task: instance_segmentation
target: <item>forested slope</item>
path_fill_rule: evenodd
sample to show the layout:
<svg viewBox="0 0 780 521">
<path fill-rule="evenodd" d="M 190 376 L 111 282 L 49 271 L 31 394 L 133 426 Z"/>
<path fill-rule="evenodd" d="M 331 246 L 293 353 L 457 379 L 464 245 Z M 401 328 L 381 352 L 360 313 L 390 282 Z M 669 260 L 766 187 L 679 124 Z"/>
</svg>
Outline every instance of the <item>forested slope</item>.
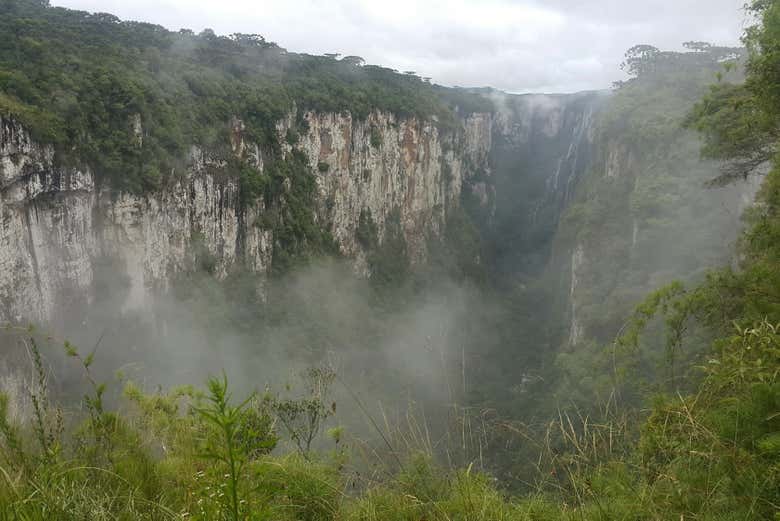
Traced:
<svg viewBox="0 0 780 521">
<path fill-rule="evenodd" d="M 311 56 L 291 53 L 257 35 L 218 36 L 209 30 L 197 35 L 186 29 L 175 33 L 148 23 L 124 21 L 105 13 L 94 14 L 49 6 L 45 0 L 4 0 L 0 5 L 0 31 L 7 36 L 0 45 L 0 109 L 17 117 L 42 142 L 54 144 L 73 161 L 85 163 L 118 188 L 137 191 L 157 188 L 172 172 L 181 172 L 189 145 L 223 148 L 229 146 L 229 119 L 241 118 L 252 141 L 261 144 L 271 156 L 280 152 L 274 125 L 297 106 L 300 114 L 310 109 L 322 112 L 348 112 L 361 119 L 378 110 L 406 116 L 437 117 L 443 126 L 455 124 L 454 111 L 490 110 L 489 102 L 456 90 L 436 87 L 415 76 L 364 63 L 359 57 Z M 133 117 L 144 121 L 144 147 L 135 147 Z M 246 179 L 251 185 L 263 181 Z"/>
<path fill-rule="evenodd" d="M 749 7 L 759 22 L 746 33 L 745 81 L 726 70 L 712 88 L 702 88 L 726 56 L 721 49 L 697 48 L 685 58 L 637 47 L 627 63 L 637 75 L 615 95 L 599 132 L 612 144 L 594 152 L 600 175 L 585 176 L 549 248 L 564 252 L 564 270 L 585 285 L 564 284 L 564 293 L 575 294 L 573 313 L 547 329 L 533 313 L 553 309 L 560 289 L 546 277 L 526 286 L 494 290 L 501 299 L 470 301 L 449 318 L 456 325 L 445 332 L 435 304 L 416 316 L 430 333 L 421 345 L 411 344 L 402 354 L 421 372 L 438 359 L 447 371 L 418 388 L 436 387 L 447 401 L 444 436 L 430 433 L 425 413 L 391 416 L 328 366 L 310 369 L 297 384 L 251 394 L 225 377 L 211 378 L 203 390 L 189 386 L 149 391 L 120 374 L 120 383 L 105 384 L 96 368 L 105 353 L 101 341 L 138 356 L 139 338 L 102 338 L 82 351 L 68 341 L 21 327 L 5 327 L 3 341 L 19 348 L 25 367 L 32 366 L 28 383 L 0 396 L 0 518 L 41 519 L 533 520 L 777 519 L 780 510 L 780 164 L 776 160 L 780 124 L 780 1 L 758 0 Z M 179 34 L 51 8 L 35 2 L 0 2 L 3 30 L 16 31 L 18 37 L 0 42 L 2 108 L 22 119 L 41 138 L 54 142 L 66 157 L 98 164 L 110 180 L 132 190 L 148 190 L 167 175 L 145 172 L 147 165 L 172 169 L 180 146 L 211 139 L 198 118 L 215 116 L 184 78 L 218 74 L 213 91 L 203 97 L 218 105 L 253 99 L 253 108 L 228 105 L 217 120 L 237 112 L 261 141 L 270 112 L 254 112 L 271 93 L 282 96 L 270 105 L 315 107 L 314 94 L 345 86 L 355 65 L 327 58 L 285 57 L 278 65 L 279 49 L 256 38 Z M 285 346 L 309 347 L 358 337 L 379 339 L 395 310 L 431 303 L 422 289 L 445 275 L 477 285 L 490 278 L 480 260 L 485 245 L 475 222 L 480 215 L 452 214 L 444 240 L 431 248 L 431 264 L 415 272 L 396 253 L 405 246 L 397 234 L 385 247 L 375 244 L 372 233 L 363 235 L 383 265 L 383 277 L 363 286 L 354 279 L 330 279 L 330 284 L 280 284 L 278 305 L 207 308 L 195 317 L 207 325 L 218 324 L 228 315 L 235 334 L 275 333 L 270 324 L 284 322 Z M 713 166 L 703 166 L 689 160 L 698 130 L 704 139 L 703 155 L 723 164 L 715 185 L 757 175 L 762 187 L 746 215 L 732 258 L 722 269 L 703 270 L 732 245 L 717 245 L 720 214 L 699 199 Z M 347 97 L 360 118 L 362 105 L 400 112 L 453 113 L 437 89 L 399 74 L 375 88 L 363 79 Z M 86 390 L 78 408 L 59 398 L 47 360 L 77 368 L 79 387 Z M 532 425 L 496 413 L 496 408 L 469 409 L 448 403 L 461 392 L 482 405 L 493 398 L 505 411 L 527 411 L 546 393 L 551 400 L 533 410 L 539 420 Z M 142 43 L 116 43 L 113 36 L 76 44 L 78 37 L 58 30 L 95 23 L 120 35 L 148 32 Z M 149 157 L 118 144 L 133 139 L 127 117 L 140 110 L 151 121 Z M 377 443 L 367 442 L 332 421 L 346 410 L 364 419 Z M 96 61 L 77 57 L 106 47 L 106 64 L 113 64 L 112 44 L 138 55 L 100 73 Z M 185 280 L 181 291 L 222 304 L 212 279 Z M 466 373 L 482 334 L 484 355 L 501 354 L 483 375 Z M 378 374 L 403 372 L 389 362 L 397 359 L 369 358 L 373 364 L 361 374 L 370 384 Z M 219 68 L 226 63 L 237 75 L 248 74 L 262 61 L 270 72 L 247 85 Z M 356 307 L 332 297 L 344 295 L 343 280 L 352 280 L 362 296 Z M 545 341 L 548 352 L 503 349 L 520 344 L 516 337 L 527 331 L 532 344 Z M 519 358 L 550 370 L 541 377 L 510 365 Z M 166 96 L 184 96 L 188 110 L 167 106 Z M 232 293 L 240 296 L 246 287 L 241 278 L 227 280 Z M 513 494 L 491 475 L 514 475 Z M 232 49 L 229 60 L 206 59 L 223 46 Z M 690 243 L 707 246 L 700 258 L 688 255 Z M 702 74 L 690 73 L 688 60 L 703 60 Z M 145 73 L 159 51 L 160 73 Z M 627 308 L 646 290 L 650 292 L 632 314 Z M 330 314 L 307 313 L 313 300 Z M 188 44 L 186 58 L 176 55 L 176 42 Z M 104 83 L 107 89 L 95 101 L 88 94 Z M 495 387 L 473 390 L 493 374 Z M 316 89 L 302 70 L 316 69 Z M 675 83 L 680 69 L 693 86 Z M 245 53 L 251 54 L 250 72 L 241 69 Z M 86 67 L 86 74 L 67 75 L 68 68 Z M 701 228 L 714 229 L 715 237 L 698 237 Z M 58 42 L 36 56 L 42 41 Z M 330 110 L 353 109 L 322 100 Z M 575 272 L 591 259 L 587 276 Z M 334 403 L 336 389 L 349 401 Z M 675 276 L 685 280 L 657 287 Z"/>
</svg>

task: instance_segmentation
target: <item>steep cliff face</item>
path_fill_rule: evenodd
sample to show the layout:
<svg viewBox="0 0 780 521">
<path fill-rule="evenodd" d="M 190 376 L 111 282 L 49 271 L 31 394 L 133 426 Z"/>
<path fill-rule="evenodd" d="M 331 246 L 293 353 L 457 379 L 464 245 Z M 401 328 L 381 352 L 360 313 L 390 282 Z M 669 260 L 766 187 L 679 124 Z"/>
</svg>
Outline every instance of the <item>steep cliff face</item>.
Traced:
<svg viewBox="0 0 780 521">
<path fill-rule="evenodd" d="M 559 307 L 568 332 L 561 341 L 572 349 L 589 341 L 601 344 L 611 341 L 637 303 L 650 292 L 677 279 L 685 282 L 699 279 L 707 269 L 728 264 L 741 227 L 740 216 L 753 200 L 758 185 L 753 182 L 718 188 L 705 189 L 704 184 L 718 173 L 718 164 L 700 160 L 700 142 L 695 134 L 673 123 L 642 138 L 636 130 L 601 125 L 597 128 L 591 162 L 564 210 L 556 233 L 550 271 L 564 275 L 558 278 Z"/>
<path fill-rule="evenodd" d="M 613 94 L 597 92 L 571 95 L 494 96 L 496 114 L 474 113 L 462 119 L 458 129 L 443 132 L 434 121 L 375 112 L 360 121 L 345 113 L 291 113 L 275 125 L 283 156 L 302 151 L 316 183 L 314 218 L 363 277 L 370 275 L 368 255 L 358 236 L 361 214 L 370 214 L 381 242 L 390 218 L 398 219 L 410 261 L 424 263 L 428 238 L 441 234 L 449 212 L 463 202 L 477 209 L 492 271 L 504 280 L 534 282 L 546 273 L 559 301 L 553 314 L 568 326 L 560 341 L 570 345 L 613 334 L 637 299 L 672 278 L 689 278 L 704 266 L 722 264 L 738 231 L 740 210 L 751 200 L 753 187 L 713 191 L 700 188 L 716 168 L 699 160 L 697 137 L 670 124 L 645 137 L 624 123 Z M 175 276 L 193 270 L 207 258 L 208 270 L 223 279 L 238 266 L 266 275 L 273 264 L 276 239 L 263 198 L 244 204 L 238 179 L 225 174 L 225 159 L 194 146 L 190 151 L 187 171 L 156 192 L 143 195 L 116 193 L 97 185 L 92 171 L 61 164 L 52 148 L 34 142 L 23 127 L 6 118 L 0 124 L 0 321 L 49 320 L 90 300 L 100 270 L 117 270 L 126 283 L 122 305 L 127 309 L 140 308 L 149 295 L 168 291 Z M 246 137 L 242 121 L 231 121 L 231 153 L 262 173 L 268 161 L 260 147 Z M 140 142 L 144 136 L 143 121 L 130 121 Z"/>
<path fill-rule="evenodd" d="M 490 228 L 497 248 L 495 255 L 498 270 L 511 274 L 535 275 L 546 265 L 550 247 L 563 209 L 569 204 L 579 182 L 589 167 L 594 146 L 595 126 L 598 116 L 609 98 L 609 93 L 597 91 L 568 95 L 550 95 L 494 96 L 498 111 L 494 124 L 494 145 L 491 153 L 496 191 L 495 216 Z"/>
<path fill-rule="evenodd" d="M 488 156 L 491 146 L 491 114 L 473 114 L 465 118 L 461 132 L 441 134 L 434 121 L 424 121 L 416 118 L 400 119 L 391 114 L 374 112 L 364 121 L 355 121 L 350 114 L 316 114 L 311 112 L 304 115 L 308 129 L 297 146 L 305 152 L 317 177 L 320 205 L 317 215 L 329 228 L 344 255 L 356 259 L 356 268 L 367 275 L 366 255 L 356 237 L 360 212 L 367 209 L 377 225 L 381 241 L 387 217 L 397 211 L 412 262 L 420 262 L 424 259 L 428 233 L 439 234 L 448 209 L 458 204 L 464 181 L 474 176 L 477 170 L 489 171 Z M 280 136 L 284 136 L 293 124 L 292 116 L 278 126 Z"/>
<path fill-rule="evenodd" d="M 539 333 L 554 346 L 578 347 L 592 341 L 599 345 L 612 340 L 636 304 L 648 293 L 673 280 L 691 281 L 710 268 L 727 264 L 740 228 L 740 215 L 753 199 L 756 183 L 706 190 L 705 183 L 717 175 L 718 165 L 700 159 L 700 142 L 695 132 L 683 129 L 682 120 L 701 92 L 687 84 L 676 87 L 677 75 L 661 86 L 636 83 L 612 92 L 591 92 L 569 95 L 492 95 L 496 108 L 490 157 L 495 194 L 494 213 L 483 229 L 492 250 L 490 257 L 495 277 L 517 284 L 535 300 L 541 291 L 550 301 L 536 303 L 535 314 L 549 319 L 551 333 Z M 698 79 L 705 90 L 707 76 Z"/>
<path fill-rule="evenodd" d="M 359 121 L 348 114 L 320 113 L 290 114 L 275 127 L 285 155 L 296 149 L 304 153 L 317 182 L 316 213 L 317 224 L 330 232 L 343 255 L 353 260 L 356 272 L 364 276 L 370 275 L 366 252 L 357 237 L 361 212 L 370 212 L 381 242 L 389 215 L 398 216 L 411 262 L 425 262 L 427 239 L 441 233 L 448 211 L 460 204 L 464 190 L 486 211 L 488 232 L 506 236 L 509 227 L 516 233 L 501 242 L 518 258 L 539 253 L 538 237 L 551 235 L 558 217 L 587 162 L 592 141 L 591 127 L 601 94 L 567 96 L 512 96 L 497 115 L 478 113 L 465 117 L 456 131 L 441 132 L 435 121 L 399 117 L 378 111 Z M 186 171 L 157 192 L 144 195 L 113 192 L 96 184 L 96 176 L 88 169 L 62 165 L 51 147 L 34 142 L 24 128 L 11 119 L 3 119 L 0 140 L 0 216 L 0 267 L 1 320 L 50 320 L 90 300 L 98 269 L 117 270 L 126 283 L 123 307 L 129 309 L 140 308 L 150 294 L 167 292 L 175 275 L 194 269 L 205 256 L 215 277 L 224 278 L 238 265 L 265 275 L 273 262 L 274 238 L 262 199 L 242 205 L 238 179 L 222 174 L 225 160 L 192 146 Z M 250 166 L 264 170 L 263 151 L 246 138 L 241 120 L 230 121 L 231 153 L 246 158 Z M 137 117 L 131 123 L 139 140 L 144 138 L 143 122 Z M 294 144 L 287 143 L 289 132 L 300 132 Z"/>
<path fill-rule="evenodd" d="M 0 150 L 0 213 L 2 220 L 0 231 L 0 294 L 4 320 L 46 320 L 57 316 L 60 310 L 89 299 L 96 264 L 110 262 L 126 274 L 129 287 L 128 307 L 140 306 L 148 291 L 167 290 L 172 273 L 192 268 L 194 260 L 194 242 L 218 259 L 214 273 L 223 277 L 236 262 L 245 262 L 255 270 L 266 270 L 270 262 L 270 234 L 255 225 L 262 211 L 261 202 L 244 210 L 239 205 L 237 181 L 229 179 L 222 180 L 206 172 L 209 161 L 200 150 L 193 148 L 190 160 L 191 168 L 185 177 L 171 184 L 159 193 L 143 196 L 124 193 L 118 194 L 97 187 L 92 171 L 57 165 L 53 148 L 34 143 L 22 127 L 8 119 L 0 121 Z"/>
<path fill-rule="evenodd" d="M 274 233 L 265 225 L 263 200 L 242 204 L 238 179 L 219 174 L 225 162 L 193 146 L 186 172 L 154 194 L 115 193 L 97 185 L 92 171 L 60 164 L 53 148 L 34 142 L 24 128 L 11 119 L 0 119 L 0 321 L 54 320 L 67 310 L 89 301 L 96 271 L 106 264 L 122 273 L 127 283 L 126 308 L 140 307 L 150 294 L 167 291 L 175 274 L 193 269 L 200 258 L 208 257 L 212 273 L 222 279 L 238 264 L 260 273 L 267 273 L 272 263 Z M 343 254 L 354 259 L 360 272 L 368 272 L 355 232 L 362 208 L 371 209 L 381 238 L 388 213 L 398 211 L 412 260 L 424 259 L 426 235 L 439 232 L 448 207 L 458 203 L 463 181 L 478 167 L 487 171 L 487 154 L 490 147 L 490 116 L 476 114 L 465 119 L 461 130 L 442 135 L 433 122 L 399 118 L 378 112 L 360 123 L 344 115 L 307 113 L 308 128 L 296 146 L 307 154 L 319 188 L 316 213 L 319 225 L 330 230 Z M 260 148 L 244 140 L 240 121 L 233 121 L 232 153 L 244 155 L 255 169 L 264 169 Z M 296 117 L 292 115 L 277 126 L 282 139 Z M 136 134 L 142 139 L 142 123 L 135 120 Z"/>
<path fill-rule="evenodd" d="M 91 264 L 82 261 L 94 252 L 92 202 L 94 195 L 94 182 L 90 173 L 71 169 L 54 170 L 53 166 L 54 150 L 32 142 L 26 132 L 12 121 L 2 120 L 0 124 L 0 217 L 0 302 L 4 319 L 41 318 L 47 316 L 53 307 L 56 295 L 81 294 L 91 278 Z"/>
</svg>

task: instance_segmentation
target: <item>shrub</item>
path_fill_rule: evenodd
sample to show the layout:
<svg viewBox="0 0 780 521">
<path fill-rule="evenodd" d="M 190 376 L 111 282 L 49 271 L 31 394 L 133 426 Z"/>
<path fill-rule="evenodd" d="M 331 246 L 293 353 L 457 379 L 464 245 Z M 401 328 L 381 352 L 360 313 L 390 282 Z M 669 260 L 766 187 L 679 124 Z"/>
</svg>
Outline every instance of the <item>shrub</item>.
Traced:
<svg viewBox="0 0 780 521">
<path fill-rule="evenodd" d="M 382 144 L 382 134 L 380 129 L 376 125 L 372 125 L 370 129 L 370 144 L 372 148 L 379 149 Z"/>
</svg>

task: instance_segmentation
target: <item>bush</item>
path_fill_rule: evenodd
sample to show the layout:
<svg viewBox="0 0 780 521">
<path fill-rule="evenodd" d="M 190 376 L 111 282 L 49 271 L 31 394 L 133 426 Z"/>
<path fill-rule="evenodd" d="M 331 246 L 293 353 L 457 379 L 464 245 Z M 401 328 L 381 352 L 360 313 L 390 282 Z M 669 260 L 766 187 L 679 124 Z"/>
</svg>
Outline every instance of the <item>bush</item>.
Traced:
<svg viewBox="0 0 780 521">
<path fill-rule="evenodd" d="M 379 128 L 372 124 L 370 131 L 370 144 L 372 148 L 379 149 L 382 144 L 382 134 Z"/>
<path fill-rule="evenodd" d="M 293 454 L 278 458 L 270 458 L 258 461 L 251 465 L 250 472 L 253 482 L 257 484 L 257 503 L 266 506 L 266 511 L 270 518 L 282 521 L 326 521 L 335 519 L 344 499 L 342 479 L 337 469 L 331 464 L 307 460 L 299 455 Z"/>
</svg>

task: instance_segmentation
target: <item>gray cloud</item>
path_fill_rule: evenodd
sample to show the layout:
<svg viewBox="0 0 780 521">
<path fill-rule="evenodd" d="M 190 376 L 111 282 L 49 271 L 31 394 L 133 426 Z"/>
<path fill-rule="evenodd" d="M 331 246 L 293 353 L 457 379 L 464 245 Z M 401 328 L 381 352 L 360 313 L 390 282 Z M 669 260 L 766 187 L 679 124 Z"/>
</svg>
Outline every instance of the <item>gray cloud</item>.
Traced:
<svg viewBox="0 0 780 521">
<path fill-rule="evenodd" d="M 744 0 L 647 0 L 640 2 L 613 0 L 396 0 L 387 3 L 365 0 L 333 0 L 327 3 L 308 0 L 75 0 L 53 0 L 54 5 L 86 10 L 111 12 L 123 18 L 153 22 L 174 29 L 185 27 L 198 31 L 208 27 L 223 35 L 235 32 L 258 33 L 292 51 L 319 54 L 330 52 L 361 55 L 369 62 L 403 70 L 413 70 L 444 85 L 491 86 L 513 92 L 566 92 L 607 87 L 622 76 L 619 67 L 624 51 L 636 43 L 647 43 L 674 50 L 687 40 L 703 40 L 726 45 L 736 45 L 745 25 Z"/>
</svg>

